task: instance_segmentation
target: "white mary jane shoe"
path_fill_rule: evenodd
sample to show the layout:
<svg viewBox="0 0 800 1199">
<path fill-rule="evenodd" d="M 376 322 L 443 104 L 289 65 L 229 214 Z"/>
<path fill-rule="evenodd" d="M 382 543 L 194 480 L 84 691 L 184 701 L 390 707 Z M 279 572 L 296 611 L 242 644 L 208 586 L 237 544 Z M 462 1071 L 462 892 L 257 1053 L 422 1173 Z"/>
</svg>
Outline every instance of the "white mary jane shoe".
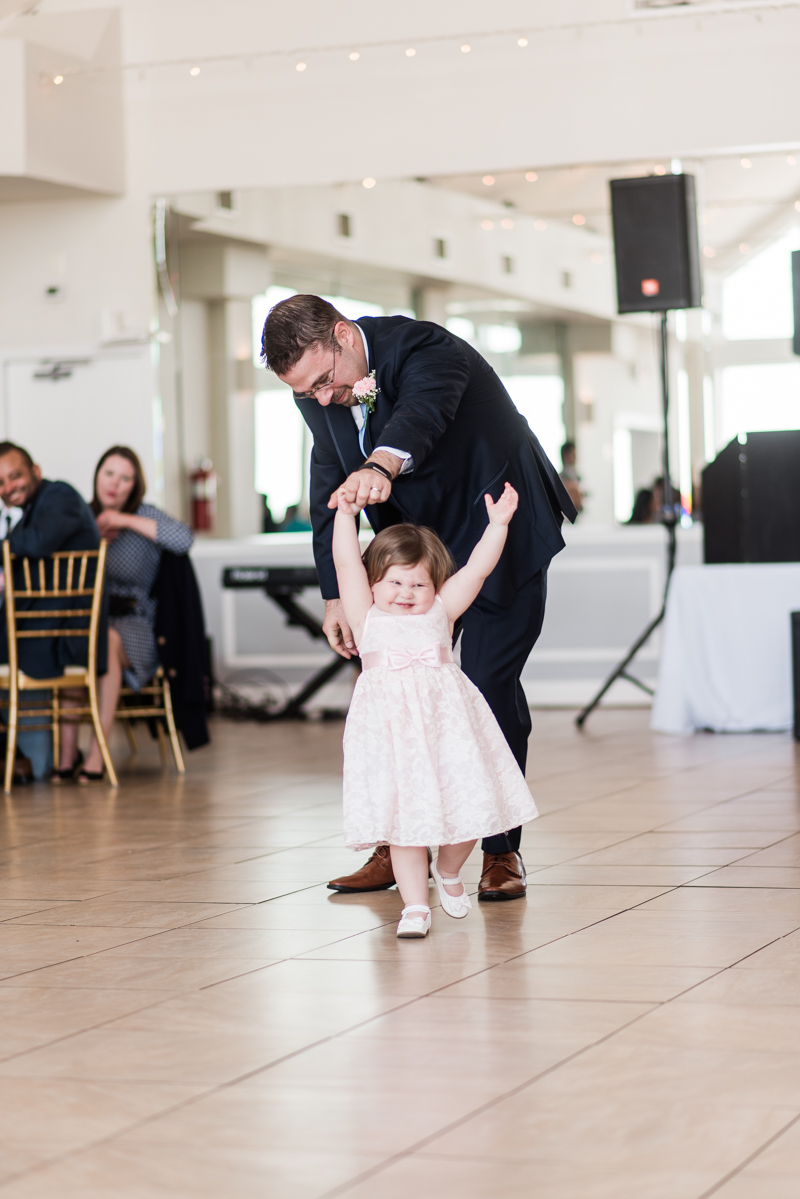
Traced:
<svg viewBox="0 0 800 1199">
<path fill-rule="evenodd" d="M 438 870 L 438 858 L 431 863 L 430 870 L 438 889 L 442 908 L 449 916 L 458 919 L 464 918 L 472 906 L 471 902 L 459 873 L 455 878 L 443 878 Z M 462 894 L 454 896 L 447 892 L 445 888 L 445 883 L 449 885 L 462 884 Z"/>
<path fill-rule="evenodd" d="M 402 910 L 401 919 L 398 925 L 396 934 L 398 938 L 425 938 L 431 926 L 431 912 L 429 907 L 422 905 L 409 905 Z M 418 915 L 411 913 L 421 913 Z"/>
</svg>

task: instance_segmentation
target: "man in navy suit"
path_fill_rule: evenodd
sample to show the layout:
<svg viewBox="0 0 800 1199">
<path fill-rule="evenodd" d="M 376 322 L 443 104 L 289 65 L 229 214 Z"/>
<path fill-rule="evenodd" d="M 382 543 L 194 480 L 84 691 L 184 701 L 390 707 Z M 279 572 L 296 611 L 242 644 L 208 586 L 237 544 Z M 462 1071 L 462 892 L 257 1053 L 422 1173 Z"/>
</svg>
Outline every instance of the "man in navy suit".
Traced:
<svg viewBox="0 0 800 1199">
<path fill-rule="evenodd" d="M 273 307 L 264 326 L 262 348 L 266 366 L 293 389 L 296 402 L 314 437 L 311 465 L 310 505 L 316 564 L 327 612 L 323 627 L 334 650 L 349 659 L 357 650 L 339 600 L 331 547 L 335 503 L 330 498 L 344 483 L 348 499 L 363 505 L 374 531 L 402 521 L 431 526 L 447 545 L 460 569 L 482 535 L 486 524 L 485 492 L 497 499 L 507 479 L 520 494 L 520 507 L 511 524 L 503 557 L 461 622 L 461 667 L 485 697 L 524 773 L 532 718 L 519 677 L 543 624 L 548 563 L 564 544 L 560 529 L 563 517 L 574 520 L 576 511 L 555 469 L 489 364 L 467 343 L 433 323 L 402 317 L 347 319 L 318 296 L 297 295 Z M 525 871 L 519 851 L 520 828 L 483 840 L 484 862 L 478 898 L 483 901 L 516 899 L 525 896 Z M 328 884 L 332 889 L 348 892 L 384 889 L 394 883 L 388 846 L 380 846 L 360 871 Z M 354 395 L 353 386 L 374 374 L 374 402 L 363 405 Z"/>
</svg>

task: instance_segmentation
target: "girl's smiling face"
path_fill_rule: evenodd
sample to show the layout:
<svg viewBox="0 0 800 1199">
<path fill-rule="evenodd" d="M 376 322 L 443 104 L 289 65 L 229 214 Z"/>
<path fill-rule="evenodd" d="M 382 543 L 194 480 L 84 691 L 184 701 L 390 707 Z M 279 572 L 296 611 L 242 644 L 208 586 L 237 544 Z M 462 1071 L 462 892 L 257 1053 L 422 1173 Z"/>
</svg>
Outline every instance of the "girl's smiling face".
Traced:
<svg viewBox="0 0 800 1199">
<path fill-rule="evenodd" d="M 373 598 L 376 606 L 380 611 L 398 615 L 420 615 L 429 611 L 434 601 L 436 593 L 427 568 L 423 563 L 411 566 L 398 564 L 390 566 L 383 578 L 372 587 Z"/>
</svg>

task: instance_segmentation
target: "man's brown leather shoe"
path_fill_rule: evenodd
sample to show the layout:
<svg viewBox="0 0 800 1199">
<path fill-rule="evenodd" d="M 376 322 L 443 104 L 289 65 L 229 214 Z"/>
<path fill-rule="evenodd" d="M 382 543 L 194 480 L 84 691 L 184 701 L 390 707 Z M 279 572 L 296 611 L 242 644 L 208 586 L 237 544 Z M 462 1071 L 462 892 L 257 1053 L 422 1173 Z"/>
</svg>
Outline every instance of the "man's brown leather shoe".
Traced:
<svg viewBox="0 0 800 1199">
<path fill-rule="evenodd" d="M 526 897 L 526 873 L 521 857 L 516 851 L 502 854 L 492 854 L 484 853 L 483 870 L 478 892 L 478 900 L 482 902 L 505 901 Z"/>
<path fill-rule="evenodd" d="M 379 845 L 361 869 L 353 874 L 330 881 L 327 885 L 329 889 L 345 893 L 371 892 L 391 888 L 395 883 L 389 845 Z M 429 866 L 433 858 L 429 848 L 427 852 Z"/>
</svg>

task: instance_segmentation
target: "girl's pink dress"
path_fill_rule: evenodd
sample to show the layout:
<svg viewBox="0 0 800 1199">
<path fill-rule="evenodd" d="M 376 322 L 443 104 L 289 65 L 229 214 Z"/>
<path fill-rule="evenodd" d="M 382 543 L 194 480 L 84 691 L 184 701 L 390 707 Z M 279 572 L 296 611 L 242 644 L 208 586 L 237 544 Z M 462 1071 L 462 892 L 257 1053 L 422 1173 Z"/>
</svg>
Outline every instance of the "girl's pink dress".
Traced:
<svg viewBox="0 0 800 1199">
<path fill-rule="evenodd" d="M 368 613 L 359 650 L 363 668 L 355 688 L 344 732 L 344 835 L 347 846 L 361 850 L 382 843 L 411 846 L 452 844 L 505 832 L 539 815 L 524 778 L 484 697 L 453 661 L 450 625 L 442 600 L 437 596 L 428 613 L 396 617 L 373 606 Z"/>
</svg>

